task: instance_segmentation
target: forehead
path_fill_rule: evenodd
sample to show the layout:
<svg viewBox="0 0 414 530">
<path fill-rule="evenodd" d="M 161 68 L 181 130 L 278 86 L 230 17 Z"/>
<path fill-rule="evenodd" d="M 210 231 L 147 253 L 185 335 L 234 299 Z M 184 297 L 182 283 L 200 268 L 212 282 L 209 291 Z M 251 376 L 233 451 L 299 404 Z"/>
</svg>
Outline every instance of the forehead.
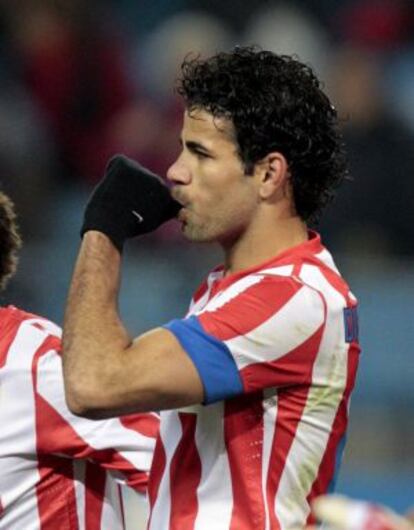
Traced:
<svg viewBox="0 0 414 530">
<path fill-rule="evenodd" d="M 185 140 L 196 139 L 199 141 L 203 140 L 212 142 L 217 141 L 224 141 L 234 144 L 234 130 L 232 122 L 228 119 L 223 117 L 215 117 L 210 113 L 202 109 L 193 109 L 184 111 L 183 127 L 182 132 Z"/>
</svg>

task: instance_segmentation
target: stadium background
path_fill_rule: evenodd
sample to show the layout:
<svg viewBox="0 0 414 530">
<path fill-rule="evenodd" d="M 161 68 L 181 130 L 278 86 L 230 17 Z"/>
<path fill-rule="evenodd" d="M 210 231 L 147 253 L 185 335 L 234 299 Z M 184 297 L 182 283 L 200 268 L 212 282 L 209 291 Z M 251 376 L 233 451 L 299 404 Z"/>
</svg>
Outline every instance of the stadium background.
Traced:
<svg viewBox="0 0 414 530">
<path fill-rule="evenodd" d="M 0 139 L 1 185 L 17 202 L 24 242 L 18 274 L 3 297 L 2 304 L 13 303 L 62 323 L 64 300 L 78 244 L 78 233 L 84 201 L 112 153 L 123 152 L 164 175 L 177 150 L 181 111 L 171 89 L 180 59 L 189 51 L 207 54 L 237 44 L 257 44 L 278 52 L 295 53 L 315 68 L 342 116 L 353 180 L 345 184 L 337 202 L 331 206 L 320 228 L 337 262 L 359 299 L 362 352 L 360 371 L 353 400 L 348 442 L 337 487 L 340 492 L 385 503 L 401 512 L 414 503 L 414 182 L 414 4 L 412 0 L 305 0 L 285 3 L 260 0 L 111 0 L 18 0 L 0 2 Z M 157 233 L 127 247 L 120 309 L 133 335 L 184 313 L 192 290 L 221 255 L 214 249 L 187 245 L 177 227 L 173 223 Z M 130 496 L 128 516 L 132 522 L 140 508 Z"/>
</svg>

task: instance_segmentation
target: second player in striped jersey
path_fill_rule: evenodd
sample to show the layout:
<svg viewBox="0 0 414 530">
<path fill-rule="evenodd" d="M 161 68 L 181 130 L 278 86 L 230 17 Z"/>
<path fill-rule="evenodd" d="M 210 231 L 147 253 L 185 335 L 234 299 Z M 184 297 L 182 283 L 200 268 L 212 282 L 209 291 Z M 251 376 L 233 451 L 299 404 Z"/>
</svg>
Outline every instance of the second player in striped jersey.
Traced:
<svg viewBox="0 0 414 530">
<path fill-rule="evenodd" d="M 51 530 L 67 528 L 75 530 L 123 530 L 124 524 L 121 482 L 145 495 L 159 421 L 155 414 L 140 414 L 105 420 L 93 421 L 75 416 L 69 410 L 65 402 L 61 358 L 61 330 L 49 320 L 11 306 L 0 308 L 0 530 Z M 16 229 L 13 205 L 7 196 L 0 192 L 0 288 L 4 287 L 7 280 L 14 272 L 20 239 Z"/>
</svg>

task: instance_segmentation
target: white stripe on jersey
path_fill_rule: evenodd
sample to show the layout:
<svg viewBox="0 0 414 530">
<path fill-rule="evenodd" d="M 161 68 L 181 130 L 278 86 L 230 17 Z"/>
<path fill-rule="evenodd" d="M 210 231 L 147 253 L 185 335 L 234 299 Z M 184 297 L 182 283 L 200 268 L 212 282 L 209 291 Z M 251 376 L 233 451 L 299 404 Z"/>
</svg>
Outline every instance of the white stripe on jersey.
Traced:
<svg viewBox="0 0 414 530">
<path fill-rule="evenodd" d="M 312 289 L 305 287 L 299 290 L 281 309 L 270 318 L 245 335 L 233 338 L 224 342 L 232 352 L 239 370 L 253 363 L 276 360 L 303 343 L 315 333 L 324 322 L 324 308 L 321 296 Z M 312 311 L 307 311 L 308 319 L 302 324 L 301 328 L 292 329 L 291 322 L 295 314 L 305 306 L 312 307 Z M 277 343 L 274 339 L 275 332 L 284 331 L 278 335 Z"/>
<path fill-rule="evenodd" d="M 269 468 L 271 453 L 273 439 L 275 431 L 275 426 L 277 415 L 277 388 L 269 388 L 264 391 L 263 402 L 263 421 L 264 425 L 263 440 L 262 481 L 262 489 L 265 506 L 265 526 L 264 530 L 271 530 L 270 527 L 269 508 L 266 489 L 267 479 L 269 472 Z"/>
<path fill-rule="evenodd" d="M 315 255 L 315 257 L 316 257 L 322 261 L 327 267 L 331 268 L 334 272 L 340 276 L 340 273 L 336 266 L 331 254 L 325 249 L 320 253 Z M 349 299 L 356 303 L 357 299 L 350 290 L 348 293 Z"/>
<path fill-rule="evenodd" d="M 340 275 L 338 268 L 337 268 L 332 256 L 327 249 L 325 249 L 320 252 L 321 253 L 315 254 L 315 257 L 321 261 L 328 267 L 333 270 L 336 274 Z"/>
<path fill-rule="evenodd" d="M 77 517 L 79 528 L 79 530 L 85 530 L 85 516 L 84 518 L 85 510 L 85 488 L 84 484 L 85 480 L 86 465 L 86 461 L 82 460 L 73 460 L 74 479 L 75 495 L 76 499 L 77 511 Z"/>
<path fill-rule="evenodd" d="M 207 286 L 206 291 L 200 299 L 196 300 L 192 299 L 190 303 L 189 309 L 188 313 L 194 314 L 201 308 L 203 307 L 210 297 L 210 292 L 214 282 L 217 278 L 221 278 L 223 274 L 223 271 L 217 271 L 211 273 L 207 279 Z"/>
<path fill-rule="evenodd" d="M 102 530 L 111 530 L 114 528 L 122 528 L 124 527 L 122 518 L 123 508 L 121 504 L 122 496 L 121 498 L 120 485 L 115 482 L 116 481 L 107 480 L 105 484 L 105 492 L 102 512 L 101 517 L 101 524 Z"/>
<path fill-rule="evenodd" d="M 197 304 L 197 311 L 191 313 L 196 315 L 200 310 L 213 311 L 221 307 L 228 302 L 237 296 L 248 288 L 260 282 L 263 278 L 259 275 L 251 275 L 241 279 L 230 286 L 225 290 L 212 297 L 208 302 L 208 307 L 199 309 Z"/>
<path fill-rule="evenodd" d="M 232 486 L 230 478 L 230 469 L 223 435 L 222 420 L 224 409 L 224 402 L 220 402 L 208 407 L 198 407 L 198 418 L 195 435 L 195 440 L 201 461 L 201 485 L 197 491 L 197 498 L 199 507 L 194 527 L 195 530 L 202 530 L 209 526 L 215 530 L 227 530 L 231 519 L 232 495 Z M 210 502 L 214 496 L 215 500 L 213 507 Z"/>
<path fill-rule="evenodd" d="M 157 497 L 154 505 L 152 509 L 152 514 L 148 530 L 155 530 L 168 529 L 169 527 L 171 505 L 170 490 L 170 476 L 168 472 L 164 472 L 160 483 Z M 182 432 L 181 424 L 178 418 L 178 413 L 174 411 L 166 413 L 161 411 L 161 418 L 168 414 L 168 421 L 161 421 L 159 436 L 163 444 L 165 450 L 166 460 L 165 470 L 169 470 L 172 457 L 173 457 L 178 444 L 181 438 Z M 171 416 L 175 416 L 172 421 Z"/>
<path fill-rule="evenodd" d="M 287 265 L 285 266 L 273 267 L 266 269 L 260 270 L 259 273 L 261 275 L 284 276 L 284 277 L 291 276 L 293 272 L 293 265 Z"/>
</svg>

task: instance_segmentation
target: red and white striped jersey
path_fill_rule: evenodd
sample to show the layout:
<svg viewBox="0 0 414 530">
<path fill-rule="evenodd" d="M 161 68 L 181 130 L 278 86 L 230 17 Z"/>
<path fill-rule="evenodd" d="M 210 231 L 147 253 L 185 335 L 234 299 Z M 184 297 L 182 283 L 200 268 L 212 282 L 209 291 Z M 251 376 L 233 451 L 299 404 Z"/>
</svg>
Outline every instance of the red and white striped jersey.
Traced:
<svg viewBox="0 0 414 530">
<path fill-rule="evenodd" d="M 149 530 L 289 530 L 301 528 L 311 520 L 310 501 L 317 496 L 332 489 L 344 444 L 350 394 L 354 385 L 359 353 L 357 330 L 356 301 L 317 234 L 311 232 L 309 240 L 252 269 L 225 277 L 222 267 L 214 270 L 196 294 L 185 319 L 172 321 L 165 326 L 175 335 L 195 364 L 205 389 L 205 403 L 177 410 L 161 412 L 161 425 L 150 476 L 149 493 L 151 508 Z"/>
<path fill-rule="evenodd" d="M 12 307 L 0 308 L 0 530 L 116 530 L 124 528 L 122 501 L 119 482 L 123 482 L 141 492 L 145 490 L 159 423 L 158 417 L 153 414 L 126 416 L 121 419 L 101 420 L 88 420 L 72 415 L 65 404 L 60 348 L 60 329 L 47 320 Z"/>
</svg>

